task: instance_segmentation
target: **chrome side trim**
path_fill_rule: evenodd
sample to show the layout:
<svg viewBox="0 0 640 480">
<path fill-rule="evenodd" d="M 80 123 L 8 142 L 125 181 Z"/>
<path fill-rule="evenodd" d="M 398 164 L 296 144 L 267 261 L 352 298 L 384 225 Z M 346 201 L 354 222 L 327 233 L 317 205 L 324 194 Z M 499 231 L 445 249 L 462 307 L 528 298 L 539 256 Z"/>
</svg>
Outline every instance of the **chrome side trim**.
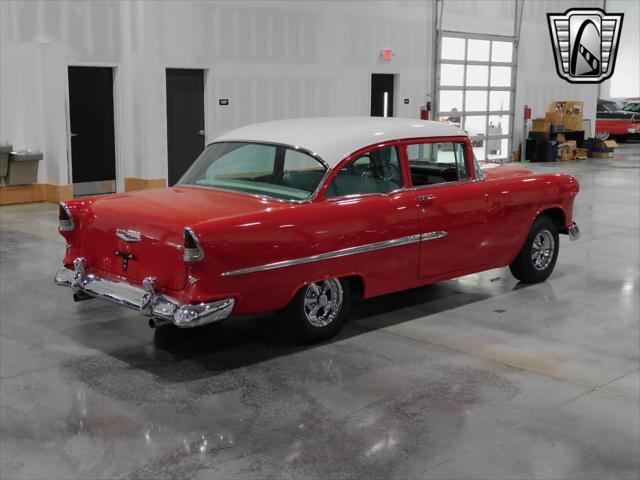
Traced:
<svg viewBox="0 0 640 480">
<path fill-rule="evenodd" d="M 303 264 L 337 258 L 345 256 L 363 253 L 420 242 L 420 234 L 409 236 L 358 246 L 338 250 L 296 259 L 281 261 L 254 267 L 250 267 L 222 273 L 223 277 L 242 275 Z"/>
<path fill-rule="evenodd" d="M 448 232 L 444 231 L 433 231 L 435 232 L 430 232 L 422 234 L 421 235 L 420 237 L 421 241 L 426 241 L 433 240 L 445 237 L 447 236 Z"/>
</svg>

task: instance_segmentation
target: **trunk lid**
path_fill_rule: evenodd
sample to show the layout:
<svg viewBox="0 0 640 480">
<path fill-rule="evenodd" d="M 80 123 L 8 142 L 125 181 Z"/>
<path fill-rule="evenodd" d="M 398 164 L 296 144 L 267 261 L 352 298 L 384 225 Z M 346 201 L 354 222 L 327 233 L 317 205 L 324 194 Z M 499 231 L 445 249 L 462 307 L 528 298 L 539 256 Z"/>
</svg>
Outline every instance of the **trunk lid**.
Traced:
<svg viewBox="0 0 640 480">
<path fill-rule="evenodd" d="M 204 221 L 248 214 L 287 204 L 246 195 L 199 187 L 175 187 L 126 193 L 94 198 L 84 213 L 81 231 L 81 250 L 91 267 L 139 283 L 146 277 L 153 276 L 159 286 L 174 290 L 179 290 L 185 287 L 187 270 L 183 257 L 183 231 L 186 226 L 192 226 Z"/>
</svg>

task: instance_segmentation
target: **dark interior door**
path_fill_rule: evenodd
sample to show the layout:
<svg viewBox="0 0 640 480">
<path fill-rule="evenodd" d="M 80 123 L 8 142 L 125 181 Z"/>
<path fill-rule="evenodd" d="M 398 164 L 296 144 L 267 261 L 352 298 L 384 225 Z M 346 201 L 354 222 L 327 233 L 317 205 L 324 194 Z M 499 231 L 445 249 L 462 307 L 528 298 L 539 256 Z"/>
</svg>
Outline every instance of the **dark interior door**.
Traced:
<svg viewBox="0 0 640 480">
<path fill-rule="evenodd" d="M 393 102 L 394 94 L 394 84 L 395 74 L 372 74 L 371 83 L 371 116 L 383 116 L 394 117 L 394 106 Z"/>
<path fill-rule="evenodd" d="M 68 67 L 71 138 L 72 178 L 74 195 L 84 195 L 114 192 L 116 175 L 114 121 L 113 69 L 109 67 L 75 67 Z"/>
<path fill-rule="evenodd" d="M 167 102 L 168 173 L 168 179 L 169 185 L 174 185 L 189 167 L 204 148 L 204 71 L 197 69 L 166 69 L 167 84 L 166 88 Z"/>
</svg>

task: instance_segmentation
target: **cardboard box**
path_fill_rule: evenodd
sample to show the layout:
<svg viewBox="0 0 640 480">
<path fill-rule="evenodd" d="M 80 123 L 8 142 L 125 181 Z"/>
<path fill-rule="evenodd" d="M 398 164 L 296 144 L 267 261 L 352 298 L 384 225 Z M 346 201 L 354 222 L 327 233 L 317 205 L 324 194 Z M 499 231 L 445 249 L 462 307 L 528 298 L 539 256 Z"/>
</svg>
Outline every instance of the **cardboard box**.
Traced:
<svg viewBox="0 0 640 480">
<path fill-rule="evenodd" d="M 569 140 L 564 143 L 567 145 L 569 153 L 570 152 L 576 151 L 577 145 L 576 141 L 572 140 Z"/>
<path fill-rule="evenodd" d="M 593 153 L 592 151 L 592 157 L 595 158 L 599 158 L 604 159 L 613 158 L 614 153 L 612 152 L 598 152 L 594 151 Z"/>
<path fill-rule="evenodd" d="M 588 154 L 587 149 L 583 148 L 576 148 L 574 152 L 574 158 L 579 160 L 583 160 L 588 158 Z"/>
<path fill-rule="evenodd" d="M 563 113 L 553 111 L 551 112 L 546 112 L 545 116 L 549 121 L 552 125 L 564 124 L 563 123 Z"/>
<path fill-rule="evenodd" d="M 607 140 L 603 141 L 598 139 L 592 139 L 592 149 L 596 151 L 607 152 L 612 152 L 618 145 L 615 140 Z"/>
<path fill-rule="evenodd" d="M 520 162 L 520 150 L 513 150 L 512 153 L 512 162 Z"/>
<path fill-rule="evenodd" d="M 545 118 L 537 118 L 533 120 L 532 124 L 533 123 L 531 131 L 536 132 L 543 132 L 548 133 L 550 128 L 550 121 Z"/>
<path fill-rule="evenodd" d="M 578 131 L 583 130 L 583 119 L 584 103 L 581 101 L 565 101 L 564 116 L 564 123 L 566 128 L 570 130 Z"/>
</svg>

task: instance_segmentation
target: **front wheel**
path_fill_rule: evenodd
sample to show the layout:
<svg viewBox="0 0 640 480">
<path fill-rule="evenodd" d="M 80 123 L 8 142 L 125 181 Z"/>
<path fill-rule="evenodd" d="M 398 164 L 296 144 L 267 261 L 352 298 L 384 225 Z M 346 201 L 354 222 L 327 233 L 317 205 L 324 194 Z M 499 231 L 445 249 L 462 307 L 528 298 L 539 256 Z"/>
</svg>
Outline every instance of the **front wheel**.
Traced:
<svg viewBox="0 0 640 480">
<path fill-rule="evenodd" d="M 541 216 L 535 221 L 529 234 L 521 250 L 509 267 L 515 278 L 525 283 L 537 283 L 546 280 L 552 272 L 555 266 L 557 260 L 559 247 L 559 236 L 555 224 L 547 216 Z"/>
<path fill-rule="evenodd" d="M 334 278 L 312 283 L 300 289 L 286 308 L 278 313 L 278 317 L 280 325 L 285 334 L 292 336 L 298 343 L 314 343 L 330 339 L 338 332 L 349 312 L 351 303 L 351 292 L 349 283 L 340 279 Z"/>
</svg>

